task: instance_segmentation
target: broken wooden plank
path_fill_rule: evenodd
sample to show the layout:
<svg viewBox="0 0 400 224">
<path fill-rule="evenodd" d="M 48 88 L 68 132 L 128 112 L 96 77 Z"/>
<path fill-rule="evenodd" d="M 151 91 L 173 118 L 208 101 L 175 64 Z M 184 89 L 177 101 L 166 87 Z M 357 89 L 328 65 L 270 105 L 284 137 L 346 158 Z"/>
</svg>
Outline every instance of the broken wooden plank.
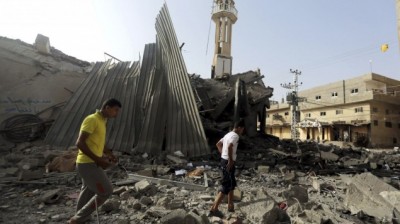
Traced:
<svg viewBox="0 0 400 224">
<path fill-rule="evenodd" d="M 119 181 L 114 184 L 118 186 L 132 184 L 144 179 L 150 182 L 151 183 L 159 184 L 163 184 L 171 186 L 182 187 L 189 190 L 203 191 L 207 188 L 205 186 L 188 183 L 181 182 L 164 179 L 151 177 L 143 176 L 129 173 L 128 175 L 128 179 L 124 181 Z"/>
</svg>

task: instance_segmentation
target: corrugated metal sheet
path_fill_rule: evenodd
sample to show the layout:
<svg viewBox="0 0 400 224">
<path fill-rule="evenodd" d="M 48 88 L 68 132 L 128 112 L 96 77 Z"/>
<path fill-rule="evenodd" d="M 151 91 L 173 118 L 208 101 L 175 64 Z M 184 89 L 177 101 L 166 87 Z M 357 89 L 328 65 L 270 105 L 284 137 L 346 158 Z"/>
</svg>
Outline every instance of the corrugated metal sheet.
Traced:
<svg viewBox="0 0 400 224">
<path fill-rule="evenodd" d="M 160 92 L 156 92 L 158 95 L 152 99 L 151 108 L 149 108 L 149 116 L 144 125 L 137 150 L 142 152 L 146 151 L 155 152 L 161 149 L 170 152 L 180 151 L 190 157 L 204 155 L 209 153 L 209 148 L 196 104 L 193 92 L 187 72 L 183 57 L 179 48 L 178 42 L 166 4 L 165 3 L 156 20 L 157 39 L 156 66 L 155 77 L 161 81 L 158 84 Z M 164 81 L 166 81 L 167 88 L 163 89 Z M 165 137 L 165 142 L 162 141 Z M 156 133 L 162 133 L 162 135 Z"/>
<path fill-rule="evenodd" d="M 96 108 L 100 109 L 102 102 L 109 98 L 116 98 L 120 100 L 123 107 L 120 114 L 117 118 L 109 120 L 107 126 L 107 146 L 111 148 L 118 149 L 122 151 L 131 151 L 133 143 L 132 135 L 133 120 L 131 116 L 133 112 L 134 98 L 136 83 L 136 79 L 139 73 L 139 63 L 135 62 L 131 65 L 130 61 L 111 65 L 111 60 L 104 63 L 96 63 L 88 77 L 77 90 L 65 106 L 46 136 L 45 142 L 48 144 L 67 147 L 74 144 L 78 135 L 81 123 L 86 116 L 94 112 Z"/>
<path fill-rule="evenodd" d="M 122 110 L 118 117 L 109 121 L 107 129 L 107 137 L 108 147 L 127 152 L 131 152 L 133 146 L 137 152 L 159 153 L 163 151 L 170 152 L 180 151 L 189 157 L 205 155 L 210 152 L 190 82 L 184 62 L 166 5 L 164 4 L 156 20 L 157 40 L 156 44 L 146 44 L 141 69 L 137 61 L 131 67 L 128 62 L 111 65 L 109 61 L 105 63 L 97 63 L 89 76 L 72 97 L 50 130 L 45 140 L 49 144 L 61 146 L 72 146 L 76 140 L 82 120 L 96 108 L 106 99 L 111 97 L 119 99 L 122 104 Z"/>
</svg>

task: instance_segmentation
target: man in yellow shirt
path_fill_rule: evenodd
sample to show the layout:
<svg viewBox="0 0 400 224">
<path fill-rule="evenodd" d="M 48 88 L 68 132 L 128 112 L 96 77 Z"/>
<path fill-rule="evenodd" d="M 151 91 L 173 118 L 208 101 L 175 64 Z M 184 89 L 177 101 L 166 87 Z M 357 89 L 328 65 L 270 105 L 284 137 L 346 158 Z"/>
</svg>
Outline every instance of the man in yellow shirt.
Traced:
<svg viewBox="0 0 400 224">
<path fill-rule="evenodd" d="M 77 205 L 76 213 L 69 221 L 70 224 L 82 223 L 88 218 L 95 209 L 106 201 L 113 192 L 112 184 L 103 170 L 115 163 L 116 161 L 115 157 L 105 157 L 103 153 L 108 153 L 109 149 L 105 149 L 106 127 L 107 118 L 115 118 L 118 114 L 122 104 L 117 99 L 109 99 L 103 103 L 101 110 L 97 110 L 96 113 L 87 116 L 82 123 L 76 144 L 79 150 L 76 162 L 77 166 L 77 171 L 82 179 L 82 186 Z"/>
</svg>

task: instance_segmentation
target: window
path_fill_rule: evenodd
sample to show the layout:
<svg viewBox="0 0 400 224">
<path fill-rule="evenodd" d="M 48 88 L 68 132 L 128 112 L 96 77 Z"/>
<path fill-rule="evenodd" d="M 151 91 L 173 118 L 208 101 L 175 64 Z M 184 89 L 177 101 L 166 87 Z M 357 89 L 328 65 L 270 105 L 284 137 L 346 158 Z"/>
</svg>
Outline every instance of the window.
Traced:
<svg viewBox="0 0 400 224">
<path fill-rule="evenodd" d="M 336 115 L 341 114 L 343 114 L 343 110 L 342 109 L 338 109 L 337 111 L 336 109 Z"/>
<path fill-rule="evenodd" d="M 306 112 L 305 117 L 309 117 L 307 118 L 311 117 L 311 113 L 307 113 Z M 400 125 L 400 124 L 399 123 L 399 125 Z"/>
<path fill-rule="evenodd" d="M 320 116 L 326 116 L 326 112 L 320 112 Z"/>
<path fill-rule="evenodd" d="M 316 100 L 320 100 L 321 98 L 320 94 L 319 96 L 318 94 L 315 98 Z"/>
<path fill-rule="evenodd" d="M 389 113 L 389 109 L 386 109 L 385 112 L 388 116 Z"/>
<path fill-rule="evenodd" d="M 359 107 L 355 108 L 355 113 L 359 113 L 363 112 L 363 107 Z"/>
<path fill-rule="evenodd" d="M 338 95 L 338 93 L 337 92 L 333 92 L 331 93 L 332 97 L 337 97 Z"/>
<path fill-rule="evenodd" d="M 393 138 L 393 144 L 397 144 L 397 138 Z"/>
<path fill-rule="evenodd" d="M 372 111 L 373 113 L 377 113 L 378 112 L 378 108 L 374 107 L 373 106 Z"/>
<path fill-rule="evenodd" d="M 398 127 L 400 130 L 400 124 L 399 122 Z"/>
<path fill-rule="evenodd" d="M 385 127 L 392 128 L 392 123 L 390 122 L 385 122 Z"/>
<path fill-rule="evenodd" d="M 285 112 L 284 115 L 287 116 L 289 115 L 289 112 Z"/>
<path fill-rule="evenodd" d="M 271 117 L 269 116 L 271 115 L 267 114 L 267 118 Z"/>
<path fill-rule="evenodd" d="M 353 94 L 358 93 L 358 88 L 353 88 L 355 89 L 351 89 L 351 93 Z"/>
<path fill-rule="evenodd" d="M 378 126 L 378 120 L 374 120 L 373 122 L 374 126 Z"/>
</svg>

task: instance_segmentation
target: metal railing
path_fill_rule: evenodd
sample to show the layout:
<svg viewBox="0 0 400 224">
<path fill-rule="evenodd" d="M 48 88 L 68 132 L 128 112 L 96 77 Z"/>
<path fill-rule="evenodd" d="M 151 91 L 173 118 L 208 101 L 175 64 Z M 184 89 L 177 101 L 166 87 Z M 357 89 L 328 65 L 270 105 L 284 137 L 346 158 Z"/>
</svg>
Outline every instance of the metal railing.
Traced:
<svg viewBox="0 0 400 224">
<path fill-rule="evenodd" d="M 232 13 L 237 17 L 238 12 L 237 10 L 234 6 L 234 5 L 229 4 L 225 3 L 219 3 L 221 4 L 216 4 L 213 9 L 213 14 L 224 11 Z"/>
</svg>

